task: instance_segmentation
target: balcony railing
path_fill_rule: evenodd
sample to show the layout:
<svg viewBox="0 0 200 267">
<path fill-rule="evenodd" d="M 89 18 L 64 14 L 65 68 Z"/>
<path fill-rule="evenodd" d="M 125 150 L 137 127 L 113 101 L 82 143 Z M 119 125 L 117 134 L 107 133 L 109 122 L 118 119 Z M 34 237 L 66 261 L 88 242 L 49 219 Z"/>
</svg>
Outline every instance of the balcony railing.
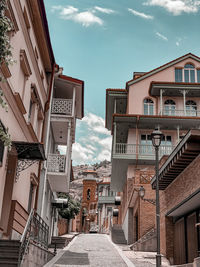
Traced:
<svg viewBox="0 0 200 267">
<path fill-rule="evenodd" d="M 196 110 L 175 110 L 177 109 L 171 110 L 167 110 L 163 109 L 162 114 L 162 115 L 167 116 L 181 116 L 196 117 L 200 117 L 200 111 Z M 160 114 L 158 115 L 161 115 L 161 111 Z"/>
<path fill-rule="evenodd" d="M 48 157 L 47 166 L 48 172 L 61 173 L 65 172 L 65 165 L 66 159 L 65 155 L 53 154 L 49 154 Z"/>
<path fill-rule="evenodd" d="M 52 102 L 52 106 L 51 113 L 53 114 L 68 115 L 72 115 L 72 111 L 73 101 L 72 99 L 64 99 L 54 98 Z"/>
<path fill-rule="evenodd" d="M 98 203 L 100 204 L 107 203 L 114 204 L 115 202 L 115 196 L 99 196 L 98 199 Z"/>
<path fill-rule="evenodd" d="M 143 156 L 150 156 L 155 154 L 153 145 L 140 145 L 132 144 L 120 143 L 116 143 L 114 154 L 127 155 L 138 155 L 136 154 Z M 173 151 L 174 147 L 170 145 L 161 145 L 159 149 L 159 153 L 160 157 L 164 155 L 169 155 Z"/>
</svg>

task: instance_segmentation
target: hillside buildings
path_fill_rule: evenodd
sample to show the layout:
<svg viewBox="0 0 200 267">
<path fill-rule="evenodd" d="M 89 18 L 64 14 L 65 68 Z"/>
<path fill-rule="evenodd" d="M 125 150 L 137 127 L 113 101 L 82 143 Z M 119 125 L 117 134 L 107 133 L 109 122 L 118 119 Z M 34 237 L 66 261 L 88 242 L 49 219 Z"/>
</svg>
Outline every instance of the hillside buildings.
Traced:
<svg viewBox="0 0 200 267">
<path fill-rule="evenodd" d="M 179 199 L 176 198 L 173 185 L 168 185 L 172 182 L 171 175 L 177 176 L 177 184 L 180 184 L 181 179 L 179 175 L 183 175 L 192 187 L 192 177 L 187 172 L 187 176 L 179 173 L 183 171 L 181 164 L 185 164 L 185 168 L 193 160 L 190 156 L 182 159 L 182 163 L 178 162 L 171 173 L 167 175 L 173 165 L 168 165 L 171 158 L 178 160 L 179 155 L 177 150 L 179 142 L 187 142 L 187 133 L 189 129 L 199 129 L 200 117 L 199 119 L 200 91 L 200 58 L 193 54 L 189 53 L 149 72 L 135 72 L 132 79 L 126 83 L 126 89 L 107 89 L 106 94 L 106 127 L 112 131 L 113 140 L 112 151 L 112 163 L 111 190 L 113 190 L 121 192 L 122 200 L 119 218 L 128 244 L 134 243 L 134 249 L 144 249 L 142 250 L 156 249 L 155 238 L 155 206 L 145 199 L 155 200 L 155 180 L 151 180 L 154 176 L 154 161 L 155 157 L 151 139 L 151 134 L 155 128 L 160 129 L 164 135 L 160 148 L 160 166 L 166 166 L 161 168 L 163 180 L 160 190 L 164 190 L 164 193 L 160 193 L 162 198 L 161 206 L 163 230 L 161 238 L 161 249 L 163 254 L 167 256 L 171 263 L 181 264 L 187 262 L 192 262 L 194 258 L 197 254 L 196 247 L 191 252 L 188 248 L 192 235 L 197 235 L 198 226 L 195 228 L 196 213 L 197 207 L 190 205 L 190 209 L 185 209 L 177 213 L 173 213 L 173 209 L 179 204 L 184 202 L 184 199 L 190 198 L 197 188 L 197 184 L 186 193 L 185 187 L 182 195 L 182 187 L 176 187 L 176 193 Z M 184 228 L 188 230 L 188 234 L 184 236 L 184 250 L 181 250 L 182 256 L 180 256 L 180 251 L 173 250 L 172 229 L 176 239 L 174 248 L 181 244 L 180 236 Z M 140 198 L 138 193 L 141 186 L 145 187 L 145 198 Z M 183 223 L 189 211 L 193 217 L 188 217 L 188 229 Z M 175 223 L 181 216 L 182 222 Z M 154 181 L 152 190 L 151 181 Z M 177 152 L 177 158 L 173 155 Z M 169 220 L 165 217 L 169 215 Z M 172 195 L 169 194 L 173 191 Z"/>
<path fill-rule="evenodd" d="M 35 1 L 22 0 L 20 1 L 8 1 L 8 9 L 5 13 L 13 23 L 13 27 L 9 35 L 13 56 L 16 63 L 8 66 L 3 63 L 0 67 L 0 74 L 5 79 L 0 84 L 0 88 L 3 92 L 8 106 L 8 112 L 0 106 L 0 123 L 3 130 L 9 132 L 12 143 L 11 150 L 6 147 L 0 136 L 0 263 L 9 264 L 18 264 L 25 262 L 25 266 L 31 266 L 35 261 L 42 266 L 49 256 L 53 257 L 47 250 L 52 235 L 58 234 L 56 228 L 57 206 L 67 203 L 57 202 L 57 192 L 68 192 L 70 179 L 72 177 L 71 160 L 72 145 L 75 139 L 76 119 L 83 118 L 84 102 L 84 81 L 64 75 L 61 68 L 55 62 L 54 55 L 52 50 L 43 0 Z M 19 248 L 14 256 L 12 251 L 2 258 L 1 249 L 9 249 L 14 244 Z M 23 258 L 27 251 L 29 251 L 30 262 Z M 25 246 L 29 243 L 29 250 Z M 31 228 L 33 233 L 28 232 Z"/>
</svg>

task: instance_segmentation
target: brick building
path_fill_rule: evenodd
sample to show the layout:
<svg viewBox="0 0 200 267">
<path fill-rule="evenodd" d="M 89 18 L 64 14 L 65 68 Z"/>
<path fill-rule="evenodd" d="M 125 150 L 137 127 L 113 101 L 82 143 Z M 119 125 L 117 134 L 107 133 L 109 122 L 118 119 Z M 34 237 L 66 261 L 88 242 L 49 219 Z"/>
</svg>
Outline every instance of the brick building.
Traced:
<svg viewBox="0 0 200 267">
<path fill-rule="evenodd" d="M 190 130 L 174 150 L 167 160 L 162 166 L 159 171 L 160 202 L 161 220 L 161 227 L 160 231 L 161 237 L 161 253 L 167 256 L 171 263 L 172 264 L 180 264 L 191 263 L 199 256 L 200 246 L 200 231 L 199 227 L 200 219 L 200 182 L 199 178 L 200 174 L 200 130 Z M 155 178 L 152 178 L 152 185 L 155 190 Z M 195 260 L 199 265 L 200 258 Z"/>
<path fill-rule="evenodd" d="M 146 242 L 145 236 L 150 236 L 155 239 L 154 231 L 155 227 L 155 206 L 142 199 L 139 197 L 138 192 L 141 185 L 145 187 L 146 191 L 145 198 L 155 199 L 155 193 L 151 188 L 150 183 L 154 174 L 155 154 L 151 139 L 151 134 L 155 128 L 160 128 L 164 136 L 161 142 L 159 158 L 170 155 L 174 148 L 180 141 L 189 129 L 198 129 L 200 120 L 199 113 L 200 100 L 199 95 L 200 83 L 200 58 L 194 55 L 189 53 L 148 72 L 134 72 L 132 79 L 126 83 L 125 89 L 107 89 L 106 94 L 106 126 L 111 132 L 113 137 L 112 154 L 111 190 L 121 192 L 122 200 L 119 219 L 128 243 L 136 243 L 136 249 L 148 250 L 153 247 L 155 251 L 155 242 L 152 244 Z"/>
</svg>

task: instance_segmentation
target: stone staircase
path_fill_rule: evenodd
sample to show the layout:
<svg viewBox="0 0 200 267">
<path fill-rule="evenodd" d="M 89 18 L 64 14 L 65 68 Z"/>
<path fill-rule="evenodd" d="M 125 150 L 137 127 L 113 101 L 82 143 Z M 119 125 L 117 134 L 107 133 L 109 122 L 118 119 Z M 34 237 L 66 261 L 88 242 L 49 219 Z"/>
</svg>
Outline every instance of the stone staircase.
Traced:
<svg viewBox="0 0 200 267">
<path fill-rule="evenodd" d="M 127 244 L 127 241 L 126 241 L 124 233 L 121 225 L 113 225 L 112 229 L 111 230 L 111 235 L 112 241 L 116 244 Z"/>
<path fill-rule="evenodd" d="M 0 242 L 0 267 L 17 267 L 18 265 L 18 261 L 20 246 L 20 242 L 16 240 L 5 240 L 1 239 Z"/>
<path fill-rule="evenodd" d="M 137 241 L 131 245 L 130 246 L 131 250 L 137 251 L 141 251 L 154 252 L 156 251 L 156 230 L 153 228 L 149 231 Z"/>
<path fill-rule="evenodd" d="M 61 249 L 68 245 L 68 243 L 73 239 L 71 238 L 59 236 L 56 237 L 52 237 L 52 240 L 50 246 L 49 244 L 49 248 L 55 248 L 56 245 L 56 249 Z"/>
</svg>

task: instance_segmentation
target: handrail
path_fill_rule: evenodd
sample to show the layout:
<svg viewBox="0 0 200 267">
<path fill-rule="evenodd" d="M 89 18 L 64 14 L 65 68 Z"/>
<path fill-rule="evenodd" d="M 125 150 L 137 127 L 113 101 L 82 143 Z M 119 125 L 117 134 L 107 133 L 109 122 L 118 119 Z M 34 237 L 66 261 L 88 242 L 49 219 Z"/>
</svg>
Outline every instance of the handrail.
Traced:
<svg viewBox="0 0 200 267">
<path fill-rule="evenodd" d="M 20 267 L 28 250 L 29 245 L 31 240 L 38 245 L 45 248 L 48 248 L 48 238 L 49 228 L 47 224 L 45 222 L 37 213 L 33 208 L 30 213 L 23 233 L 20 240 L 20 249 L 18 261 L 18 266 Z"/>
</svg>

